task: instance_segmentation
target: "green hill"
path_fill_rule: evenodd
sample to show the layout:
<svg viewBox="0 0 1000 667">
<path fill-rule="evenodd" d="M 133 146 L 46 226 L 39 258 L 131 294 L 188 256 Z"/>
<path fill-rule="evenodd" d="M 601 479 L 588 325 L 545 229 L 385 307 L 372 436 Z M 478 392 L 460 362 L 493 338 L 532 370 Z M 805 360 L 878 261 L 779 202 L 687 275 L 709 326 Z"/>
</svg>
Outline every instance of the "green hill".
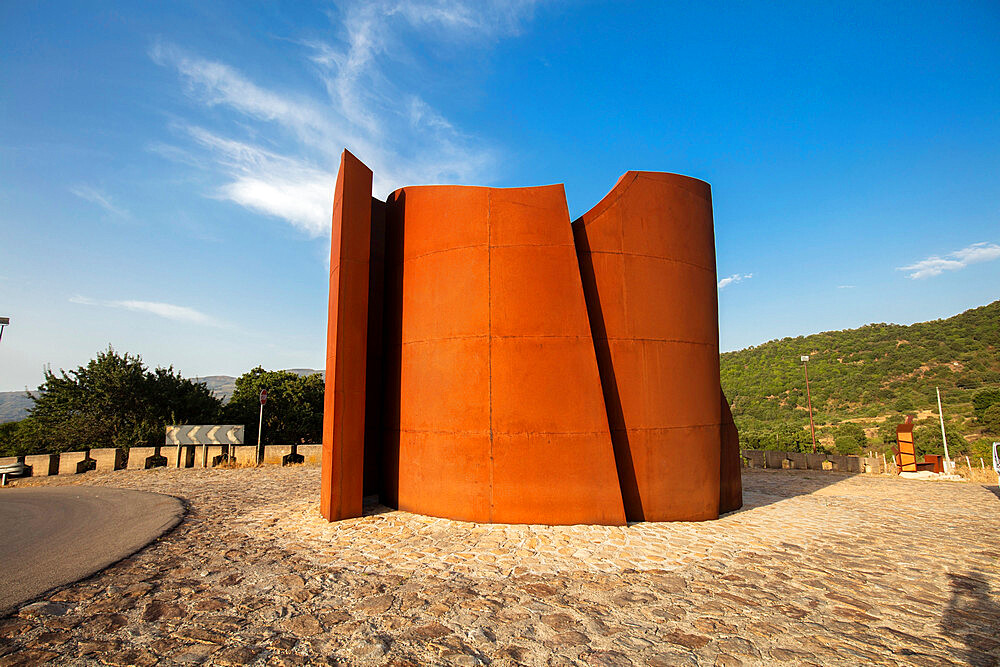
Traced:
<svg viewBox="0 0 1000 667">
<path fill-rule="evenodd" d="M 818 440 L 831 449 L 836 441 L 840 450 L 848 446 L 847 437 L 852 435 L 861 449 L 887 449 L 896 424 L 901 422 L 904 414 L 915 415 L 917 446 L 925 451 L 937 451 L 941 444 L 935 388 L 941 389 L 950 449 L 982 456 L 988 439 L 1000 440 L 1000 426 L 990 421 L 997 409 L 984 419 L 985 408 L 1000 400 L 1000 300 L 950 318 L 908 325 L 872 324 L 859 328 L 770 341 L 761 345 L 721 355 L 722 386 L 732 406 L 744 446 L 791 448 L 809 439 L 807 401 L 801 355 L 809 355 L 809 379 Z M 979 409 L 974 411 L 973 400 L 978 394 Z"/>
</svg>

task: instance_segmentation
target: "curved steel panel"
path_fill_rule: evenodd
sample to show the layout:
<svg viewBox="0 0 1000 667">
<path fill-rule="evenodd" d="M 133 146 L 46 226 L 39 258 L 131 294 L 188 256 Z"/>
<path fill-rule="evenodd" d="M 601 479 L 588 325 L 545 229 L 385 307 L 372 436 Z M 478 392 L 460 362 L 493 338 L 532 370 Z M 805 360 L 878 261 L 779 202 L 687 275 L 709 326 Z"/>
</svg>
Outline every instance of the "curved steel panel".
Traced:
<svg viewBox="0 0 1000 667">
<path fill-rule="evenodd" d="M 482 522 L 572 524 L 577 523 L 622 524 L 625 518 L 572 234 L 562 186 L 508 189 L 453 186 L 419 186 L 396 191 L 387 203 L 387 260 L 399 295 L 385 320 L 398 322 L 399 334 L 387 356 L 397 359 L 398 381 L 389 385 L 387 404 L 398 406 L 387 439 L 395 488 L 389 493 L 399 508 L 431 515 Z"/>
<path fill-rule="evenodd" d="M 700 520 L 718 518 L 720 496 L 721 408 L 719 398 L 719 373 L 716 272 L 710 187 L 697 179 L 666 173 L 627 172 L 604 199 L 573 224 L 609 414 L 620 482 L 629 520 Z"/>
</svg>

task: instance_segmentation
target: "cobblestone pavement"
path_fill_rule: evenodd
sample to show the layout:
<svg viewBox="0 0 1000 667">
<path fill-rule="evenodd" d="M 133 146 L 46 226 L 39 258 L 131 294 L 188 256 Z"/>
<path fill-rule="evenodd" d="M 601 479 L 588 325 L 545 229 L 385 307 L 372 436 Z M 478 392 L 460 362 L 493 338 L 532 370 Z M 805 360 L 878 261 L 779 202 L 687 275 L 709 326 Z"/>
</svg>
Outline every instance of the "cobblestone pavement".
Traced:
<svg viewBox="0 0 1000 667">
<path fill-rule="evenodd" d="M 136 554 L 90 578 L 50 594 L 0 620 L 0 665 L 57 663 L 131 665 L 175 664 L 266 665 L 343 664 L 571 665 L 942 664 L 1000 665 L 1000 497 L 978 484 L 787 471 L 744 470 L 745 508 L 715 522 L 640 524 L 624 527 L 489 526 L 422 517 L 373 505 L 362 518 L 330 524 L 318 517 L 319 468 L 266 467 L 255 469 L 125 471 L 23 481 L 17 484 L 94 484 L 156 491 L 184 498 L 190 511 L 181 526 Z"/>
</svg>

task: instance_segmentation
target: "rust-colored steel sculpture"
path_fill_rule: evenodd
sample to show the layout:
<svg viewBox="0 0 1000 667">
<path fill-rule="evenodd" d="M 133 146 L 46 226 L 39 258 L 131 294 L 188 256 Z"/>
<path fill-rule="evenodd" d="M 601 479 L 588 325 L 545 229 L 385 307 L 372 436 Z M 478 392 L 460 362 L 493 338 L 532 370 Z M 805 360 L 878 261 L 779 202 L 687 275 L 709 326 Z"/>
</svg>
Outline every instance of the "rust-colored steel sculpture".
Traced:
<svg viewBox="0 0 1000 667">
<path fill-rule="evenodd" d="M 371 172 L 345 150 L 334 205 L 322 499 L 321 511 L 330 520 L 360 515 L 362 495 L 377 493 L 384 504 L 423 514 L 480 522 L 618 525 L 635 520 L 705 520 L 742 506 L 738 436 L 724 396 L 720 400 L 714 242 L 709 185 L 669 173 L 628 172 L 598 206 L 571 225 L 562 186 L 505 189 L 457 186 L 422 186 L 399 189 L 384 202 L 371 198 Z"/>
<path fill-rule="evenodd" d="M 918 462 L 915 447 L 912 416 L 907 416 L 904 423 L 897 425 L 897 444 L 895 448 L 895 460 L 897 467 L 897 474 L 901 472 L 909 472 L 928 471 L 938 473 L 944 473 L 943 457 L 939 455 L 925 454 L 923 462 Z"/>
</svg>

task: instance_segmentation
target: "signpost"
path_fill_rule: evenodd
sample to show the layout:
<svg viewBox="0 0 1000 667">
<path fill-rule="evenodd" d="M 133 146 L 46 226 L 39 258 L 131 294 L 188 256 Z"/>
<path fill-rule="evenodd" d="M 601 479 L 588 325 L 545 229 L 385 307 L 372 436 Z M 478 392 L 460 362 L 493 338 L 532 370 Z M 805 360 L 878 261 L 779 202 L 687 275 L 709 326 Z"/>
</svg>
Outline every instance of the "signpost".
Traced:
<svg viewBox="0 0 1000 667">
<path fill-rule="evenodd" d="M 257 460 L 257 464 L 259 465 L 263 458 L 262 439 L 262 423 L 263 409 L 267 399 L 267 389 L 262 389 L 260 393 L 260 413 L 258 433 Z"/>
<path fill-rule="evenodd" d="M 939 408 L 939 414 L 945 461 L 944 465 L 946 474 L 950 474 L 953 472 L 954 466 L 950 459 L 946 434 L 939 388 L 936 387 L 938 408 Z"/>
<path fill-rule="evenodd" d="M 803 363 L 805 371 L 805 376 L 807 392 L 807 398 L 809 413 L 812 442 L 812 453 L 816 453 L 815 431 L 811 403 L 811 398 L 809 386 L 808 367 L 809 355 L 803 355 L 799 358 Z"/>
</svg>

